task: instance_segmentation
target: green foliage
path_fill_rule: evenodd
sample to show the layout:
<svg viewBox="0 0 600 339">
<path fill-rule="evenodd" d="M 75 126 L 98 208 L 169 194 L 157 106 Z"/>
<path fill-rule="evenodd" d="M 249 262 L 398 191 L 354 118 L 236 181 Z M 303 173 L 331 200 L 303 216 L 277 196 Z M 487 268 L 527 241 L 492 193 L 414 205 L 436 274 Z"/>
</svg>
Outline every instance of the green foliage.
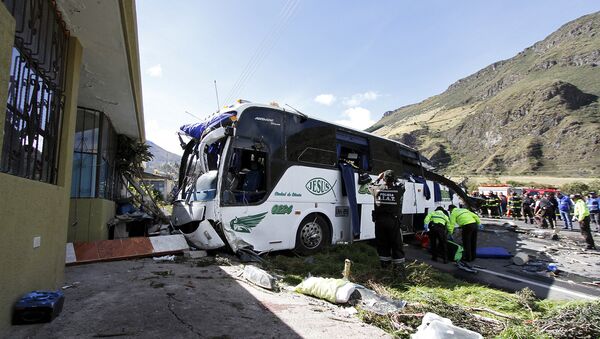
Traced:
<svg viewBox="0 0 600 339">
<path fill-rule="evenodd" d="M 118 144 L 116 158 L 116 166 L 117 170 L 120 174 L 134 178 L 139 176 L 143 170 L 142 166 L 143 162 L 147 162 L 153 160 L 153 155 L 149 150 L 150 146 L 142 142 L 123 135 L 118 135 Z"/>
<path fill-rule="evenodd" d="M 590 192 L 590 187 L 588 184 L 581 182 L 572 182 L 563 185 L 560 187 L 561 191 L 562 192 L 566 194 L 586 194 L 589 190 Z"/>
<path fill-rule="evenodd" d="M 303 257 L 291 254 L 267 257 L 268 267 L 284 274 L 283 282 L 292 285 L 300 283 L 309 273 L 313 276 L 341 278 L 346 257 L 352 261 L 352 266 L 350 280 L 372 289 L 381 294 L 408 302 L 407 308 L 383 317 L 359 308 L 359 316 L 364 322 L 375 325 L 396 337 L 408 338 L 410 333 L 414 333 L 424 313 L 432 312 L 451 319 L 455 325 L 476 331 L 487 337 L 510 338 L 546 338 L 561 337 L 572 328 L 583 338 L 599 337 L 596 327 L 583 322 L 586 313 L 596 324 L 600 322 L 600 303 L 538 300 L 530 289 L 525 289 L 516 293 L 509 293 L 484 286 L 459 280 L 448 274 L 439 271 L 424 263 L 410 262 L 406 264 L 406 279 L 393 274 L 389 270 L 379 268 L 378 256 L 374 248 L 365 242 L 360 242 L 350 245 L 339 245 L 331 247 L 311 257 Z M 472 314 L 496 320 L 495 322 L 483 321 Z M 495 315 L 485 309 L 498 312 L 512 319 Z M 560 323 L 562 330 L 552 324 L 552 322 Z M 570 320 L 560 320 L 561 316 Z"/>
</svg>

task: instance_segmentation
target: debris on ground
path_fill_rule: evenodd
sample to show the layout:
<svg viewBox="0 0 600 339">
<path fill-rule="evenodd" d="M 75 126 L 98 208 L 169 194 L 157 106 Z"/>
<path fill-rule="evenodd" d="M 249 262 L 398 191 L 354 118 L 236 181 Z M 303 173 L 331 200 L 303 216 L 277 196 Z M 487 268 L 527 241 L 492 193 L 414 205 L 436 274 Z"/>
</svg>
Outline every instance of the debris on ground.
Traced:
<svg viewBox="0 0 600 339">
<path fill-rule="evenodd" d="M 254 266 L 250 265 L 246 265 L 243 272 L 243 277 L 248 281 L 256 285 L 269 290 L 275 290 L 276 286 L 275 278 L 264 270 Z"/>
<path fill-rule="evenodd" d="M 298 285 L 295 289 L 296 292 L 326 300 L 332 303 L 341 304 L 347 304 L 351 295 L 356 289 L 356 284 L 350 282 L 344 279 L 313 277 L 309 277 Z"/>
<path fill-rule="evenodd" d="M 197 259 L 207 257 L 208 253 L 204 250 L 187 250 L 189 251 L 184 251 L 184 255 L 186 258 Z"/>
<path fill-rule="evenodd" d="M 522 266 L 526 264 L 529 260 L 529 257 L 527 253 L 522 252 L 518 252 L 513 258 L 513 262 L 515 265 Z"/>
<path fill-rule="evenodd" d="M 451 320 L 440 316 L 434 313 L 426 313 L 422 320 L 422 324 L 417 328 L 417 332 L 410 337 L 413 339 L 448 338 L 473 339 L 483 339 L 482 335 L 476 332 L 472 331 L 453 325 Z"/>
<path fill-rule="evenodd" d="M 396 312 L 401 309 L 405 307 L 406 303 L 405 301 L 395 300 L 386 296 L 379 295 L 373 291 L 362 286 L 357 286 L 356 289 L 360 294 L 360 300 L 359 305 L 361 309 L 380 315 L 384 315 Z"/>
<path fill-rule="evenodd" d="M 61 289 L 64 290 L 71 288 L 75 288 L 81 283 L 79 282 L 73 282 L 73 283 L 62 286 Z"/>
<path fill-rule="evenodd" d="M 175 255 L 164 255 L 166 256 L 154 257 L 153 256 L 153 260 L 156 262 L 162 262 L 169 261 L 174 262 L 175 260 Z"/>
</svg>

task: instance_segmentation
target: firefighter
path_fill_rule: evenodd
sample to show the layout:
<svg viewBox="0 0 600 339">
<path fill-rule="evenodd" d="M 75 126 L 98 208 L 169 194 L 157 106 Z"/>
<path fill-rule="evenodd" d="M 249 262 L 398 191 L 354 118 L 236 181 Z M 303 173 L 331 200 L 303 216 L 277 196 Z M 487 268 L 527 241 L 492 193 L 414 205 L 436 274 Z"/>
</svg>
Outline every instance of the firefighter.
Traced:
<svg viewBox="0 0 600 339">
<path fill-rule="evenodd" d="M 435 210 L 429 213 L 424 220 L 424 229 L 428 232 L 429 236 L 432 255 L 431 259 L 437 262 L 437 256 L 441 255 L 445 265 L 447 262 L 447 241 L 448 235 L 449 219 L 445 212 L 444 208 L 442 206 L 438 206 Z"/>
<path fill-rule="evenodd" d="M 474 261 L 476 257 L 477 239 L 477 234 L 480 222 L 479 218 L 475 213 L 463 208 L 458 208 L 454 205 L 450 205 L 449 208 L 450 215 L 449 224 L 449 231 L 452 235 L 455 225 L 458 225 L 462 231 L 462 238 L 464 250 L 463 255 L 464 261 Z"/>
<path fill-rule="evenodd" d="M 587 249 L 596 249 L 593 237 L 591 233 L 590 224 L 590 212 L 586 203 L 580 194 L 576 194 L 573 198 L 575 202 L 573 221 L 577 221 L 579 222 L 581 234 L 583 235 L 587 244 Z"/>
<path fill-rule="evenodd" d="M 491 191 L 487 194 L 486 201 L 486 206 L 488 210 L 489 216 L 493 218 L 498 217 L 500 217 L 500 204 L 501 202 L 497 195 L 496 195 Z"/>
<path fill-rule="evenodd" d="M 512 192 L 511 198 L 508 202 L 508 206 L 509 206 L 511 212 L 511 216 L 513 220 L 519 220 L 521 216 L 522 200 L 518 195 L 516 192 Z"/>
<path fill-rule="evenodd" d="M 380 174 L 376 180 L 369 186 L 369 190 L 374 197 L 375 203 L 373 214 L 373 218 L 375 223 L 375 233 L 377 250 L 382 268 L 386 268 L 392 265 L 395 271 L 403 275 L 404 269 L 405 255 L 403 249 L 403 238 L 400 225 L 401 221 L 402 202 L 405 189 L 403 184 L 396 182 L 396 178 L 392 170 L 387 170 Z"/>
<path fill-rule="evenodd" d="M 533 208 L 533 207 L 535 203 L 531 195 L 527 194 L 528 195 L 524 195 L 524 198 L 522 204 L 522 213 L 526 224 L 529 219 L 529 223 L 532 224 L 534 223 Z"/>
</svg>

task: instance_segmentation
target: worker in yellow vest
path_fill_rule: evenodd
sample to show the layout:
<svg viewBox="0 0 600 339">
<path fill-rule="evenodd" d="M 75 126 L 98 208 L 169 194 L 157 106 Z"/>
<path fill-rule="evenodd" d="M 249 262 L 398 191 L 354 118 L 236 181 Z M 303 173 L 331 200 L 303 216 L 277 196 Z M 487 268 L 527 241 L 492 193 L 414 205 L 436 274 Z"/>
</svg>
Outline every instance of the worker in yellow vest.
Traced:
<svg viewBox="0 0 600 339">
<path fill-rule="evenodd" d="M 458 225 L 462 231 L 462 238 L 464 250 L 464 261 L 474 261 L 476 257 L 477 239 L 477 234 L 479 226 L 481 222 L 479 217 L 475 213 L 463 208 L 459 208 L 454 205 L 450 205 L 449 208 L 450 215 L 449 222 L 450 224 L 448 228 L 449 231 L 452 235 L 455 225 Z"/>
<path fill-rule="evenodd" d="M 579 223 L 581 233 L 584 237 L 586 241 L 587 245 L 587 249 L 596 249 L 593 237 L 592 236 L 590 226 L 590 212 L 588 207 L 580 194 L 574 195 L 572 200 L 576 202 L 575 203 L 573 221 L 578 221 Z"/>
<path fill-rule="evenodd" d="M 444 208 L 442 206 L 438 206 L 435 210 L 429 213 L 424 220 L 424 227 L 425 231 L 428 231 L 432 255 L 431 260 L 436 261 L 438 255 L 441 255 L 444 263 L 447 263 L 447 241 L 448 235 L 449 219 L 445 212 Z"/>
</svg>

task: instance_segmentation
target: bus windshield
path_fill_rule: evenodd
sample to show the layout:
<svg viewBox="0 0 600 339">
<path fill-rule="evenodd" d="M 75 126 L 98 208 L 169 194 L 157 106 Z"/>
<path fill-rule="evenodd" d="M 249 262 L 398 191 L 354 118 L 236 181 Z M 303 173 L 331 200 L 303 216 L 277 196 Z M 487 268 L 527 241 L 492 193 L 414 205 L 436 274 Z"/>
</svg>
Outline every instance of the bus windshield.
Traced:
<svg viewBox="0 0 600 339">
<path fill-rule="evenodd" d="M 216 195 L 217 181 L 217 170 L 212 170 L 200 176 L 197 181 L 196 186 L 195 201 L 209 201 L 214 200 Z"/>
</svg>

